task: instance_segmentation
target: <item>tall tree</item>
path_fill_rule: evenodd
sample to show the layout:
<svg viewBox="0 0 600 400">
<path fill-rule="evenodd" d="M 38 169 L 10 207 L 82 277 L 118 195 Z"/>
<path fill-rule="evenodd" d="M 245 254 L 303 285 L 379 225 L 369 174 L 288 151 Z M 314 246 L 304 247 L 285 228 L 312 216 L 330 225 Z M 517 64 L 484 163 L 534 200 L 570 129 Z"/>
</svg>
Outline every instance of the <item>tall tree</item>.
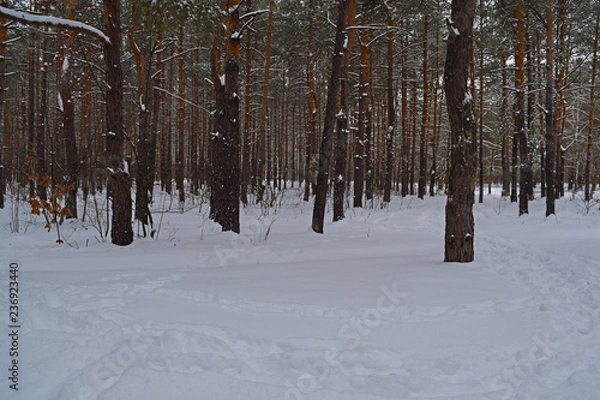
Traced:
<svg viewBox="0 0 600 400">
<path fill-rule="evenodd" d="M 211 214 L 216 222 L 222 226 L 223 231 L 240 232 L 240 176 L 241 172 L 240 159 L 240 127 L 239 118 L 240 100 L 238 95 L 239 77 L 239 64 L 241 35 L 240 10 L 240 0 L 225 0 L 223 8 L 225 12 L 225 55 L 224 59 L 225 67 L 224 75 L 220 74 L 219 62 L 221 41 L 220 32 L 216 35 L 214 44 L 211 52 L 211 62 L 212 78 L 215 91 L 216 108 L 215 112 L 214 131 L 211 135 L 211 169 L 212 173 L 211 186 Z"/>
<path fill-rule="evenodd" d="M 106 35 L 109 39 L 104 46 L 104 52 L 106 67 L 106 81 L 107 85 L 106 102 L 106 132 L 107 165 L 109 172 L 110 191 L 112 198 L 112 214 L 111 239 L 113 244 L 124 246 L 133 243 L 131 181 L 128 166 L 124 158 L 123 147 L 125 139 L 125 134 L 123 128 L 123 82 L 121 60 L 121 40 L 122 36 L 121 23 L 121 5 L 119 0 L 104 0 L 105 12 Z"/>
<path fill-rule="evenodd" d="M 448 21 L 449 31 L 444 80 L 447 106 L 450 123 L 450 165 L 448 187 L 448 196 L 446 204 L 445 245 L 445 262 L 471 262 L 474 258 L 474 218 L 473 214 L 474 192 L 474 181 L 476 166 L 476 127 L 473 112 L 473 99 L 468 92 L 469 58 L 469 50 L 472 44 L 472 32 L 476 0 L 453 0 L 451 8 L 451 20 Z"/>
<path fill-rule="evenodd" d="M 313 155 L 316 151 L 316 140 L 318 116 L 318 100 L 315 85 L 315 58 L 313 40 L 314 33 L 313 13 L 314 7 L 313 0 L 309 0 L 308 9 L 308 36 L 307 53 L 306 76 L 306 101 L 307 105 L 306 116 L 305 161 L 304 170 L 305 179 L 304 196 L 304 201 L 308 201 L 310 196 L 310 187 L 313 183 L 313 174 L 312 161 Z"/>
<path fill-rule="evenodd" d="M 428 62 L 428 54 L 429 42 L 428 38 L 429 26 L 429 21 L 428 10 L 425 10 L 423 17 L 423 57 L 422 61 L 423 89 L 422 112 L 419 153 L 419 169 L 418 192 L 418 198 L 423 199 L 426 192 L 426 178 L 427 164 L 428 142 L 428 130 L 429 110 L 428 105 L 429 101 Z"/>
<path fill-rule="evenodd" d="M 388 204 L 391 200 L 392 179 L 394 164 L 394 135 L 396 120 L 394 81 L 394 31 L 392 30 L 393 24 L 393 8 L 391 0 L 385 2 L 388 9 L 387 22 L 388 33 L 387 42 L 387 77 L 386 81 L 387 103 L 387 125 L 385 131 L 385 142 L 386 150 L 385 155 L 386 159 L 384 185 L 384 192 L 383 201 Z"/>
<path fill-rule="evenodd" d="M 517 0 L 517 4 L 515 8 L 516 34 L 515 59 L 515 93 L 516 97 L 515 112 L 515 140 L 518 144 L 520 161 L 519 190 L 519 215 L 528 213 L 529 183 L 528 177 L 529 177 L 530 162 L 528 150 L 527 133 L 525 127 L 525 106 L 524 102 L 525 96 L 525 69 L 524 65 L 525 55 L 525 40 L 524 5 L 523 0 Z"/>
<path fill-rule="evenodd" d="M 177 148 L 175 173 L 176 179 L 176 187 L 178 192 L 180 205 L 183 205 L 185 201 L 185 190 L 184 186 L 185 164 L 184 154 L 185 142 L 185 86 L 184 55 L 183 47 L 184 41 L 184 21 L 183 17 L 180 21 L 178 39 L 178 60 L 177 111 L 177 122 L 176 126 L 177 132 Z"/>
<path fill-rule="evenodd" d="M 592 182 L 591 175 L 592 153 L 595 122 L 594 118 L 595 116 L 595 89 L 598 60 L 598 53 L 600 30 L 600 11 L 597 15 L 595 27 L 595 34 L 593 46 L 593 55 L 591 75 L 590 92 L 590 107 L 588 121 L 588 130 L 586 152 L 586 158 L 584 175 L 585 183 L 584 195 L 586 201 L 590 201 L 592 196 Z"/>
<path fill-rule="evenodd" d="M 553 89 L 554 83 L 553 76 L 553 28 L 554 24 L 553 19 L 553 0 L 546 0 L 546 67 L 545 76 L 546 80 L 545 93 L 545 105 L 544 109 L 545 117 L 545 169 L 546 177 L 545 181 L 546 185 L 545 189 L 546 195 L 546 217 L 555 213 L 555 170 L 556 166 L 555 161 L 555 147 L 553 99 Z"/>
<path fill-rule="evenodd" d="M 63 50 L 62 61 L 59 85 L 59 94 L 61 98 L 63 117 L 63 133 L 65 146 L 66 162 L 66 174 L 65 184 L 68 190 L 65 200 L 66 207 L 70 210 L 70 216 L 76 218 L 77 216 L 77 196 L 79 165 L 79 161 L 75 128 L 75 100 L 72 93 L 73 79 L 73 64 L 74 60 L 72 55 L 75 43 L 75 33 L 67 29 L 66 34 L 66 42 Z M 67 0 L 67 19 L 74 20 L 75 16 L 75 0 Z"/>
<path fill-rule="evenodd" d="M 250 151 L 252 147 L 252 125 L 251 100 L 252 72 L 252 30 L 247 30 L 245 34 L 246 39 L 245 46 L 245 66 L 244 103 L 244 124 L 242 148 L 242 157 L 241 200 L 244 205 L 248 205 L 248 186 L 250 182 L 250 164 L 251 162 Z M 246 13 L 252 12 L 252 0 L 246 0 Z"/>
<path fill-rule="evenodd" d="M 312 218 L 312 228 L 315 233 L 323 233 L 323 229 L 328 187 L 329 187 L 330 161 L 334 129 L 336 120 L 336 111 L 341 73 L 344 54 L 344 45 L 346 37 L 346 17 L 349 0 L 338 0 L 338 11 L 334 49 L 332 59 L 332 66 L 327 95 L 327 103 L 325 113 L 325 118 L 320 151 L 319 156 L 319 163 L 317 179 L 316 194 Z"/>
<path fill-rule="evenodd" d="M 271 60 L 272 35 L 273 17 L 274 9 L 275 5 L 274 0 L 270 0 L 269 5 L 269 11 L 266 40 L 265 61 L 263 85 L 261 122 L 258 141 L 257 158 L 258 156 L 257 165 L 258 174 L 257 179 L 257 201 L 262 201 L 264 196 L 265 186 L 264 181 L 266 177 L 266 185 L 270 185 L 270 175 L 271 165 L 269 161 L 271 160 L 270 147 L 270 130 L 268 121 L 269 109 L 269 84 Z"/>
<path fill-rule="evenodd" d="M 349 37 L 343 48 L 343 61 L 341 69 L 340 86 L 340 109 L 337 115 L 337 123 L 336 138 L 334 156 L 335 161 L 334 170 L 334 213 L 333 220 L 338 221 L 344 219 L 344 199 L 346 188 L 346 178 L 347 153 L 349 130 L 349 123 L 348 123 L 350 87 L 349 82 L 349 71 L 350 57 L 355 40 L 355 33 L 353 29 L 351 33 L 345 32 Z M 356 6 L 356 0 L 348 0 L 347 17 L 347 26 L 355 26 Z"/>
</svg>

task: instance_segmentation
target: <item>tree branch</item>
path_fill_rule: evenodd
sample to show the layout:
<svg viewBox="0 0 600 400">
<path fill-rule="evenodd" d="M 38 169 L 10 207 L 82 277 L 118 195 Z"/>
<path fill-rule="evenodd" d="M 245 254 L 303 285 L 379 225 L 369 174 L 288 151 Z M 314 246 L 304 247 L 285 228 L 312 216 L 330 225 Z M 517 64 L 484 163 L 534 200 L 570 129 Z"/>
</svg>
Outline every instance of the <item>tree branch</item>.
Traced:
<svg viewBox="0 0 600 400">
<path fill-rule="evenodd" d="M 26 25 L 37 26 L 51 26 L 66 29 L 83 33 L 90 35 L 98 39 L 105 44 L 110 44 L 110 39 L 102 31 L 90 25 L 81 22 L 60 18 L 30 13 L 29 12 L 13 10 L 9 8 L 0 6 L 0 17 L 2 17 L 13 20 Z"/>
</svg>

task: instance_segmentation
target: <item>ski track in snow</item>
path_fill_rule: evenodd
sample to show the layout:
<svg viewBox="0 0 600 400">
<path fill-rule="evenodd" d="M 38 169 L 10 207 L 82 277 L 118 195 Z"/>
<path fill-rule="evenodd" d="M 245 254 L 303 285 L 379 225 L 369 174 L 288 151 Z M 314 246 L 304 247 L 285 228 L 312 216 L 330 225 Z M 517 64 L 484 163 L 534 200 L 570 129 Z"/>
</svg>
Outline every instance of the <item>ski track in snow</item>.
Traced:
<svg viewBox="0 0 600 400">
<path fill-rule="evenodd" d="M 188 282 L 202 282 L 205 273 L 222 270 L 215 265 L 197 270 L 167 267 L 148 271 L 94 271 L 89 281 L 75 278 L 76 272 L 22 273 L 23 346 L 37 352 L 23 357 L 27 370 L 21 398 L 62 400 L 143 398 L 160 399 L 177 394 L 183 399 L 235 398 L 372 399 L 450 399 L 454 400 L 497 399 L 597 399 L 600 394 L 600 332 L 600 262 L 588 254 L 570 254 L 530 245 L 494 232 L 493 224 L 500 220 L 487 208 L 476 208 L 476 269 L 497 276 L 499 280 L 524 289 L 521 296 L 460 301 L 454 304 L 412 304 L 408 302 L 396 305 L 352 347 L 338 334 L 341 327 L 375 306 L 378 293 L 366 294 L 360 306 L 337 306 L 335 298 L 329 305 L 288 300 L 279 296 L 269 299 L 229 291 L 227 287 L 190 289 Z M 350 243 L 365 230 L 375 238 L 398 235 L 410 228 L 413 232 L 435 232 L 435 238 L 443 237 L 443 202 L 432 199 L 422 203 L 410 202 L 401 210 L 371 210 L 342 222 L 350 233 Z M 416 348 L 394 342 L 394 332 L 422 332 L 425 343 L 433 337 L 429 330 L 463 325 L 467 327 L 528 317 L 537 319 L 522 334 L 529 337 L 500 343 L 462 343 L 460 327 L 456 336 L 420 346 L 415 337 Z M 252 264 L 261 258 L 261 248 L 277 254 L 277 246 L 266 241 L 249 244 L 251 251 L 239 252 L 225 271 L 232 275 L 243 265 L 253 265 L 257 273 L 271 271 L 268 263 Z M 317 260 L 306 254 L 280 249 L 281 262 L 294 261 L 296 269 L 306 267 Z M 332 232 L 322 238 L 343 249 L 344 241 L 336 239 L 334 225 L 327 226 Z M 0 322 L 7 325 L 7 303 L 0 305 Z M 255 326 L 235 322 L 245 317 L 257 321 Z M 325 362 L 329 350 L 336 352 L 334 363 Z M 18 250 L 10 250 L 7 259 L 20 255 Z M 0 277 L 2 287 L 7 286 L 7 277 Z M 377 263 L 377 257 L 364 256 L 372 263 Z M 455 271 L 469 275 L 469 268 Z M 309 245 L 316 240 L 307 234 Z M 286 326 L 297 330 L 286 333 Z"/>
</svg>

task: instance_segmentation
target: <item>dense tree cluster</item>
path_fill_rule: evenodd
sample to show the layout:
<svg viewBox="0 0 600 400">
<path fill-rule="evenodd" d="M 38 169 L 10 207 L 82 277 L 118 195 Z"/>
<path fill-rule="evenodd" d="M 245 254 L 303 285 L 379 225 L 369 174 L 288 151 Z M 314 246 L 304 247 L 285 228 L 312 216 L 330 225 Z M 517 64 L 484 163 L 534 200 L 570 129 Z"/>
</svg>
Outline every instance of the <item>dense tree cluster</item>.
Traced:
<svg viewBox="0 0 600 400">
<path fill-rule="evenodd" d="M 105 189 L 113 200 L 113 243 L 130 244 L 132 218 L 141 223 L 143 235 L 150 234 L 153 222 L 149 207 L 156 184 L 183 203 L 190 197 L 210 193 L 211 215 L 224 229 L 239 232 L 239 206 L 254 201 L 272 205 L 279 191 L 302 184 L 306 201 L 316 192 L 316 230 L 322 232 L 323 207 L 331 187 L 336 221 L 342 219 L 350 195 L 352 207 L 372 206 L 374 197 L 382 196 L 385 205 L 393 194 L 425 196 L 454 189 L 452 157 L 459 157 L 473 169 L 473 177 L 459 184 L 480 188 L 480 202 L 493 183 L 501 185 L 503 195 L 518 203 L 523 214 L 536 186 L 548 200 L 548 216 L 554 212 L 552 201 L 567 189 L 578 191 L 589 201 L 599 180 L 600 163 L 595 98 L 600 20 L 600 3 L 592 0 L 476 0 L 469 51 L 465 101 L 470 103 L 468 157 L 454 152 L 459 140 L 451 126 L 456 122 L 454 99 L 445 98 L 445 57 L 460 30 L 447 3 L 436 0 L 411 3 L 388 0 L 247 0 L 149 1 L 44 0 L 27 3 L 1 1 L 0 6 L 96 28 L 100 33 L 68 24 L 33 22 L 0 12 L 0 207 L 6 195 L 23 191 L 22 197 L 45 198 L 48 187 L 61 184 L 69 188 L 65 204 L 77 218 L 77 201 Z"/>
</svg>

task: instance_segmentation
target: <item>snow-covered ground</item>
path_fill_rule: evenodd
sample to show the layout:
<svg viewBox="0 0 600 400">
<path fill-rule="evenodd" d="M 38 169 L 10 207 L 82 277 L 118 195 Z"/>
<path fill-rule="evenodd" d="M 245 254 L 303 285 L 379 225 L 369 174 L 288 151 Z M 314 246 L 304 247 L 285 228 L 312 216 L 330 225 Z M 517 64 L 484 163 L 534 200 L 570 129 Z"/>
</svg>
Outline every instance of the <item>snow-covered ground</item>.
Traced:
<svg viewBox="0 0 600 400">
<path fill-rule="evenodd" d="M 519 218 L 515 204 L 488 195 L 482 205 L 476 203 L 476 261 L 469 264 L 443 264 L 444 198 L 394 198 L 389 208 L 349 209 L 345 221 L 326 224 L 324 236 L 310 231 L 312 204 L 304 204 L 299 191 L 289 190 L 267 214 L 257 205 L 243 210 L 243 235 L 224 233 L 206 217 L 209 209 L 188 204 L 182 213 L 175 206 L 163 213 L 171 200 L 160 194 L 153 209 L 158 238 L 139 239 L 124 249 L 103 241 L 93 222 L 106 217 L 94 213 L 91 205 L 85 222 L 66 222 L 61 228 L 67 244 L 55 244 L 55 231 L 45 232 L 41 218 L 29 216 L 21 203 L 19 233 L 12 233 L 11 198 L 0 216 L 0 398 L 36 400 L 147 400 L 394 399 L 509 399 L 600 400 L 600 213 L 596 204 L 587 212 L 584 202 L 568 197 L 557 202 L 557 217 L 545 218 L 543 199 L 530 203 L 530 214 Z M 10 389 L 11 345 L 8 294 L 11 262 L 18 263 L 19 305 L 19 392 Z"/>
</svg>

